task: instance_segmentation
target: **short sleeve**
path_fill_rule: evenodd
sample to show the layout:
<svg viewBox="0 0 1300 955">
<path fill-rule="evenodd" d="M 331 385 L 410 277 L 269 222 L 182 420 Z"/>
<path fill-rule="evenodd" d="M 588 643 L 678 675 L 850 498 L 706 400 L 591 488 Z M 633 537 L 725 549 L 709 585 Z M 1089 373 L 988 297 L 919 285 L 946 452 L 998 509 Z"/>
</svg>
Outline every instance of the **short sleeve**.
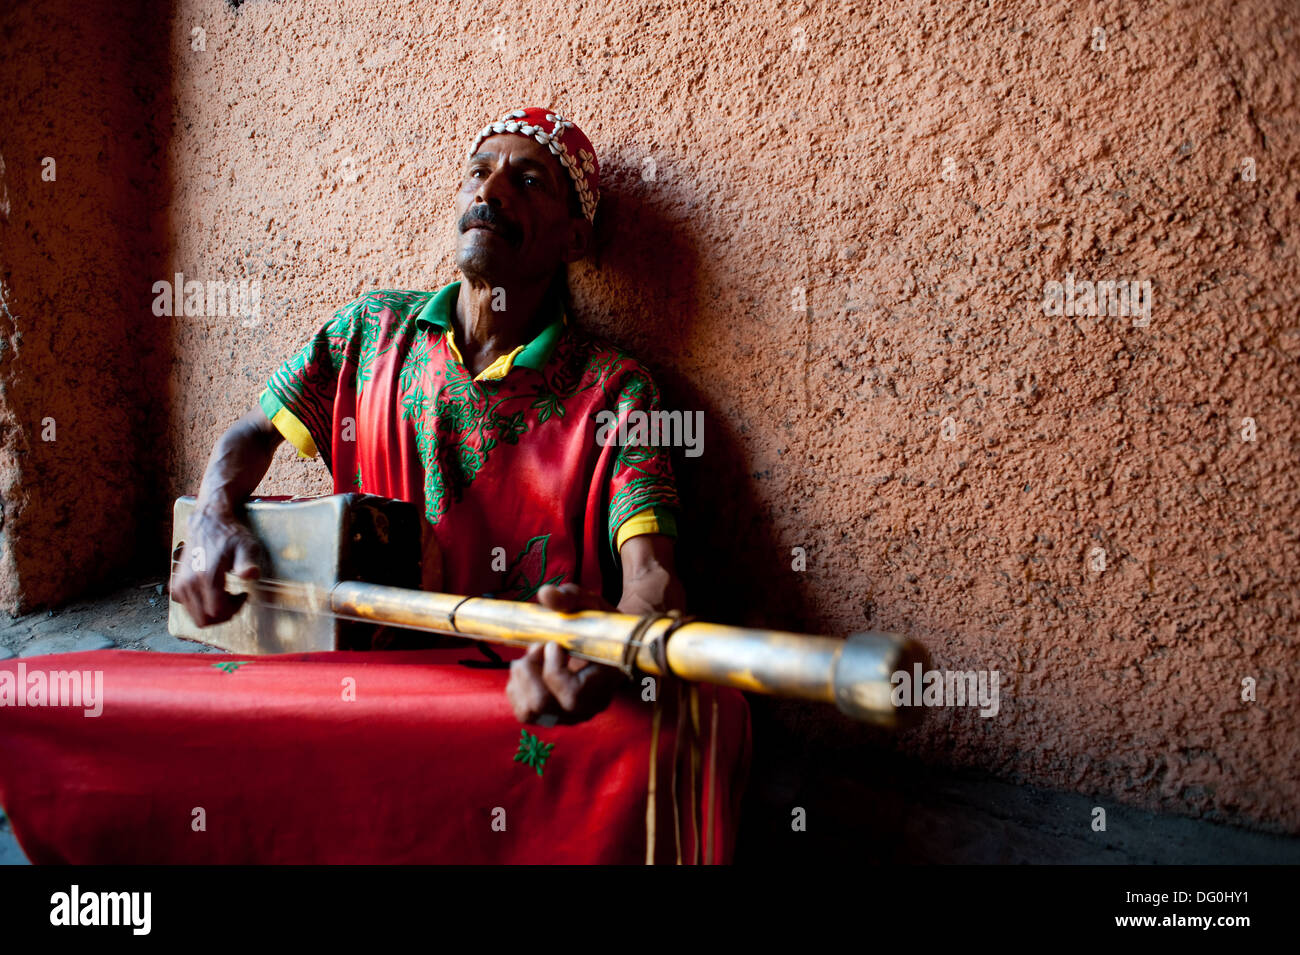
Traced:
<svg viewBox="0 0 1300 955">
<path fill-rule="evenodd" d="M 617 428 L 607 428 L 607 442 L 618 444 L 607 491 L 609 544 L 617 559 L 618 544 L 633 534 L 620 534 L 620 528 L 632 518 L 645 523 L 647 510 L 652 513 L 657 532 L 675 536 L 680 503 L 671 463 L 670 446 L 681 437 L 684 412 L 663 413 L 657 388 L 647 373 L 638 368 L 624 378 L 618 393 L 616 408 Z"/>
<path fill-rule="evenodd" d="M 670 509 L 662 507 L 652 507 L 639 512 L 625 520 L 617 530 L 615 540 L 615 551 L 620 553 L 625 542 L 632 537 L 651 534 L 660 534 L 672 537 L 677 537 L 676 516 Z"/>
<path fill-rule="evenodd" d="M 333 407 L 344 358 L 358 331 L 359 311 L 365 299 L 360 299 L 340 310 L 318 330 L 302 349 L 283 363 L 272 375 L 259 399 L 259 403 L 269 419 L 298 450 L 301 457 L 310 457 L 319 451 L 327 467 L 331 466 Z"/>
<path fill-rule="evenodd" d="M 291 413 L 268 389 L 264 389 L 259 398 L 259 404 L 266 416 L 283 437 L 297 450 L 300 458 L 308 459 L 316 456 L 318 452 L 314 440 L 307 429 L 298 418 Z"/>
</svg>

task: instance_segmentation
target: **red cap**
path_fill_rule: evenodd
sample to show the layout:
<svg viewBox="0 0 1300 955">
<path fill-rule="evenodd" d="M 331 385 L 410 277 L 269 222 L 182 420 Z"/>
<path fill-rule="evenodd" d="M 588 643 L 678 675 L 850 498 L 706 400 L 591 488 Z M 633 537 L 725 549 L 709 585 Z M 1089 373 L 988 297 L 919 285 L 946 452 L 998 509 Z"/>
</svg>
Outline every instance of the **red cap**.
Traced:
<svg viewBox="0 0 1300 955">
<path fill-rule="evenodd" d="M 557 157 L 571 178 L 579 198 L 584 216 L 593 222 L 599 197 L 599 168 L 591 142 L 574 123 L 556 112 L 538 107 L 511 110 L 502 119 L 483 128 L 467 154 L 473 156 L 483 140 L 493 135 L 506 133 L 527 136 L 548 147 Z"/>
</svg>

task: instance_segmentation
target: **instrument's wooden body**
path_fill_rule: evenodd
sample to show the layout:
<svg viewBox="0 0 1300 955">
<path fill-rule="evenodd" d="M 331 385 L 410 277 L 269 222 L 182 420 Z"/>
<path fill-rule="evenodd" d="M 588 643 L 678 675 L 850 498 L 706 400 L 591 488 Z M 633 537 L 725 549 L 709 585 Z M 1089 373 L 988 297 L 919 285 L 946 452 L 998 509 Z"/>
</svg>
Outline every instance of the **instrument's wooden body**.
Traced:
<svg viewBox="0 0 1300 955">
<path fill-rule="evenodd" d="M 327 592 L 340 581 L 351 580 L 418 589 L 421 581 L 421 523 L 417 509 L 409 503 L 377 496 L 353 493 L 305 499 L 253 498 L 246 505 L 246 521 L 265 548 L 269 565 L 262 568 L 263 578 L 315 585 Z M 288 611 L 271 602 L 249 600 L 229 622 L 200 629 L 179 602 L 169 600 L 168 632 L 237 653 L 256 654 L 368 648 L 376 624 L 341 619 L 322 606 L 323 613 Z M 175 501 L 171 556 L 177 559 L 197 499 L 187 495 Z"/>
</svg>

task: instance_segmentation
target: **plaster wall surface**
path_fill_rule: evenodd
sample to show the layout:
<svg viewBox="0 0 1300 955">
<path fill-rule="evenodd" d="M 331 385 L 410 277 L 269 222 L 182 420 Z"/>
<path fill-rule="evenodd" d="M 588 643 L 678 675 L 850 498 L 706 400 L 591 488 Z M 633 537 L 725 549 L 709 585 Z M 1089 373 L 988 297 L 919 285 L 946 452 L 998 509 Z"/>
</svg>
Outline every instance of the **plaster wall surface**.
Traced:
<svg viewBox="0 0 1300 955">
<path fill-rule="evenodd" d="M 452 201 L 465 148 L 483 125 L 522 104 L 558 107 L 592 137 L 604 171 L 603 249 L 571 275 L 580 321 L 630 350 L 653 370 L 669 408 L 705 411 L 705 453 L 678 461 L 685 506 L 681 544 L 693 609 L 704 616 L 816 632 L 901 631 L 926 642 L 939 668 L 999 672 L 998 715 L 945 707 L 890 744 L 934 762 L 1186 815 L 1300 833 L 1300 736 L 1295 705 L 1300 656 L 1297 225 L 1298 9 L 1286 0 L 1120 3 L 596 3 L 525 0 L 512 4 L 179 0 L 162 39 L 172 86 L 161 221 L 162 276 L 262 282 L 259 321 L 173 319 L 168 343 L 177 358 L 155 394 L 167 411 L 166 495 L 195 492 L 212 443 L 256 398 L 267 376 L 341 306 L 372 288 L 436 288 L 453 279 Z M 1150 316 L 1047 314 L 1048 282 L 1149 282 Z M 331 484 L 319 461 L 301 462 L 283 449 L 262 486 L 263 493 L 327 493 Z M 813 739 L 857 741 L 832 714 L 779 704 L 761 713 Z"/>
</svg>

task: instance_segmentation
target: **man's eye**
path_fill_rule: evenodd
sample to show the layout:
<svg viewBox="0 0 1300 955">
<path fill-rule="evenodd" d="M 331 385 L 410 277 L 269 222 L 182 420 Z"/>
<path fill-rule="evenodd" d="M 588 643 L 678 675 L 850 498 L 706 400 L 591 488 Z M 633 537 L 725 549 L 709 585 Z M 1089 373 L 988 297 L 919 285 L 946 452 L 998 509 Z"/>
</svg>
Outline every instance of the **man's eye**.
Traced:
<svg viewBox="0 0 1300 955">
<path fill-rule="evenodd" d="M 523 181 L 527 184 L 531 185 L 536 184 L 540 184 L 540 179 L 535 176 L 525 176 Z"/>
</svg>

